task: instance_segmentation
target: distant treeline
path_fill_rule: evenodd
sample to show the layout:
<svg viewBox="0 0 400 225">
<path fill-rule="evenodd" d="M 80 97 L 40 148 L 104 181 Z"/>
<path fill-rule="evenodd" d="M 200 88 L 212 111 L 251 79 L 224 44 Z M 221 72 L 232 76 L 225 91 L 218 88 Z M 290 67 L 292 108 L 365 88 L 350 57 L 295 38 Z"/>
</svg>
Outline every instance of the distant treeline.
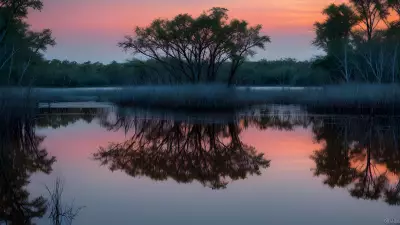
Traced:
<svg viewBox="0 0 400 225">
<path fill-rule="evenodd" d="M 161 67 L 156 73 L 154 67 L 161 66 L 156 62 L 150 60 L 143 62 L 134 60 L 121 63 L 113 62 L 109 64 L 95 63 L 89 62 L 81 63 L 66 61 L 53 60 L 49 61 L 42 61 L 35 64 L 31 64 L 29 72 L 22 81 L 22 85 L 65 87 L 94 86 L 133 85 L 183 83 L 191 83 L 183 76 L 179 79 L 172 80 L 166 70 L 163 74 Z M 327 72 L 322 69 L 312 67 L 312 62 L 304 61 L 299 62 L 293 59 L 283 59 L 281 60 L 271 61 L 263 60 L 255 62 L 248 61 L 244 63 L 238 71 L 234 81 L 235 85 L 296 85 L 301 86 L 326 84 L 331 82 Z M 222 83 L 226 83 L 230 63 L 225 63 L 221 68 L 218 74 L 215 82 Z M 1 76 L 1 85 L 7 85 L 8 81 L 6 76 Z M 12 83 L 16 84 L 17 79 L 13 79 Z"/>
</svg>

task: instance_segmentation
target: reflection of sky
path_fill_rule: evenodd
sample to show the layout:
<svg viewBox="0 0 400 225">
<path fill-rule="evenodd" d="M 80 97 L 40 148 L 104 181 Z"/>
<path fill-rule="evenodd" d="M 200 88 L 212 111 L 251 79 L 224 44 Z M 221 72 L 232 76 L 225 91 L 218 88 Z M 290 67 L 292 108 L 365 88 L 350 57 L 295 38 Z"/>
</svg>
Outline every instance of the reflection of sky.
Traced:
<svg viewBox="0 0 400 225">
<path fill-rule="evenodd" d="M 155 182 L 145 177 L 133 178 L 120 171 L 111 172 L 105 167 L 99 167 L 99 163 L 89 159 L 99 146 L 105 146 L 112 141 L 121 141 L 125 138 L 123 132 L 109 132 L 95 124 L 87 124 L 79 122 L 71 126 L 53 131 L 47 128 L 39 132 L 47 136 L 44 143 L 51 155 L 56 155 L 57 161 L 53 167 L 54 171 L 50 176 L 40 175 L 33 175 L 31 187 L 33 196 L 43 192 L 43 184 L 51 184 L 57 175 L 65 179 L 65 200 L 75 199 L 75 205 L 82 205 L 86 206 L 74 224 L 105 224 L 230 224 L 305 224 L 309 225 L 332 224 L 357 224 L 370 225 L 383 224 L 383 218 L 398 218 L 398 208 L 388 206 L 382 202 L 359 200 L 350 197 L 346 189 L 332 189 L 323 185 L 321 179 L 313 177 L 310 169 L 315 166 L 308 156 L 321 145 L 313 143 L 311 130 L 300 129 L 290 132 L 269 130 L 260 132 L 254 129 L 245 130 L 241 135 L 243 142 L 253 146 L 271 160 L 271 166 L 259 176 L 249 177 L 245 180 L 239 180 L 229 184 L 226 190 L 212 190 L 197 183 L 187 184 L 178 184 L 174 181 Z"/>
<path fill-rule="evenodd" d="M 196 16 L 203 11 L 215 6 L 229 8 L 231 17 L 247 20 L 252 24 L 263 24 L 263 32 L 271 36 L 273 42 L 268 47 L 267 52 L 260 52 L 256 59 L 264 58 L 271 59 L 286 57 L 292 57 L 300 59 L 307 59 L 320 52 L 313 48 L 310 43 L 314 36 L 312 24 L 322 18 L 321 11 L 327 5 L 333 2 L 340 2 L 344 0 L 285 0 L 277 1 L 255 0 L 207 0 L 203 1 L 187 0 L 144 0 L 44 0 L 45 7 L 42 12 L 33 12 L 30 17 L 30 21 L 34 29 L 51 28 L 57 40 L 58 45 L 54 48 L 48 50 L 46 57 L 82 61 L 96 61 L 109 62 L 113 60 L 121 61 L 129 56 L 122 52 L 115 44 L 132 31 L 134 26 L 143 26 L 148 24 L 157 17 L 170 18 L 180 13 L 189 13 Z"/>
</svg>

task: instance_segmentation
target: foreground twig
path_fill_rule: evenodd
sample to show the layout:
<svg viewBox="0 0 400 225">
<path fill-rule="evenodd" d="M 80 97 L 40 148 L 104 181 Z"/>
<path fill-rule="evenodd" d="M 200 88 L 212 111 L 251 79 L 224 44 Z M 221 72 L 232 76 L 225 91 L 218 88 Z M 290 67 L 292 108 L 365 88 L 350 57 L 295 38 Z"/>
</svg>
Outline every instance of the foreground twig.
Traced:
<svg viewBox="0 0 400 225">
<path fill-rule="evenodd" d="M 65 205 L 62 200 L 63 190 L 64 185 L 60 178 L 57 178 L 53 190 L 50 190 L 46 185 L 46 188 L 50 196 L 50 200 L 49 201 L 48 206 L 50 210 L 49 219 L 51 220 L 51 224 L 54 225 L 59 225 L 66 224 L 70 225 L 84 207 L 80 207 L 76 208 L 74 207 L 73 203 L 70 205 Z"/>
</svg>

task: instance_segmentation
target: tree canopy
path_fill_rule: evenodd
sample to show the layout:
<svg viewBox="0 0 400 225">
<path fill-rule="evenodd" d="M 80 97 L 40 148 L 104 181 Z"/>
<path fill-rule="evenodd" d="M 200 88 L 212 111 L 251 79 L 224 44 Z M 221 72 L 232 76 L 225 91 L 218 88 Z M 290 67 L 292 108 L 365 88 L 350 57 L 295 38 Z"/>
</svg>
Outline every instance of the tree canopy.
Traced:
<svg viewBox="0 0 400 225">
<path fill-rule="evenodd" d="M 42 56 L 41 52 L 46 50 L 48 46 L 53 46 L 56 44 L 50 29 L 45 29 L 41 31 L 36 31 L 30 30 L 30 26 L 26 21 L 29 10 L 41 10 L 43 6 L 42 0 L 0 0 L 0 78 L 4 84 L 6 82 L 9 84 L 20 84 L 23 79 L 27 79 L 32 80 L 32 77 L 24 77 L 24 75 L 27 71 L 28 66 L 42 61 Z"/>
<path fill-rule="evenodd" d="M 261 30 L 261 25 L 251 26 L 245 21 L 236 19 L 229 20 L 227 12 L 229 11 L 224 8 L 213 8 L 195 18 L 188 14 L 181 14 L 170 20 L 166 19 L 156 19 L 147 27 L 137 27 L 135 30 L 135 36 L 126 36 L 124 41 L 120 42 L 119 46 L 126 50 L 131 50 L 134 55 L 139 54 L 154 60 L 163 65 L 163 69 L 167 70 L 171 78 L 171 82 L 180 82 L 187 80 L 193 83 L 202 82 L 210 82 L 215 81 L 222 64 L 228 61 L 231 63 L 228 83 L 231 84 L 236 74 L 238 69 L 249 56 L 255 55 L 255 48 L 265 49 L 266 43 L 270 42 L 270 37 L 260 34 Z"/>
<path fill-rule="evenodd" d="M 323 11 L 327 18 L 322 22 L 318 22 L 314 24 L 316 33 L 316 37 L 313 44 L 325 51 L 328 54 L 316 61 L 316 65 L 322 66 L 330 72 L 333 79 L 339 82 L 348 82 L 352 81 L 365 82 L 375 82 L 379 83 L 386 82 L 396 82 L 400 79 L 399 70 L 400 60 L 398 55 L 400 40 L 400 20 L 389 21 L 390 14 L 394 12 L 398 12 L 398 0 L 352 0 L 347 4 L 338 5 L 332 4 Z"/>
<path fill-rule="evenodd" d="M 396 11 L 399 16 L 400 16 L 400 0 L 388 0 L 389 6 L 391 8 L 395 11 Z"/>
<path fill-rule="evenodd" d="M 350 38 L 351 33 L 354 26 L 360 22 L 360 18 L 356 14 L 350 7 L 345 4 L 338 5 L 332 4 L 323 10 L 323 14 L 327 16 L 326 20 L 322 24 L 321 22 L 317 22 L 314 24 L 316 32 L 316 37 L 313 43 L 317 46 L 324 49 L 324 50 L 328 51 L 330 46 L 335 42 Z"/>
</svg>

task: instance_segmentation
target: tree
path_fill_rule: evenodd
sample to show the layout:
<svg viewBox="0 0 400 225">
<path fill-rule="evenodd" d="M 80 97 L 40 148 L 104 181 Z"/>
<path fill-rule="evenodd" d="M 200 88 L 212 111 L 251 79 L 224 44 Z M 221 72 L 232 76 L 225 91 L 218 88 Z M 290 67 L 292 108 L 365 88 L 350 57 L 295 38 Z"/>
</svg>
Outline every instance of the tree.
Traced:
<svg viewBox="0 0 400 225">
<path fill-rule="evenodd" d="M 348 40 L 352 32 L 353 27 L 357 25 L 360 21 L 360 19 L 350 7 L 345 4 L 338 5 L 332 4 L 324 9 L 322 13 L 327 16 L 327 17 L 323 23 L 317 22 L 314 25 L 316 33 L 316 37 L 313 42 L 314 45 L 327 51 L 331 50 L 334 44 L 343 40 Z"/>
<path fill-rule="evenodd" d="M 40 10 L 44 7 L 43 6 L 42 0 L 0 0 L 0 12 L 1 18 L 0 37 L 0 41 L 10 30 L 10 25 L 14 23 L 16 21 L 20 21 L 25 18 L 27 17 L 29 8 L 30 9 L 36 10 Z"/>
<path fill-rule="evenodd" d="M 381 21 L 385 21 L 389 14 L 389 10 L 387 0 L 349 0 L 353 8 L 359 16 L 363 25 L 361 27 L 364 32 L 365 30 L 366 36 L 368 41 L 372 40 L 375 31 L 376 31 L 377 27 Z"/>
<path fill-rule="evenodd" d="M 161 19 L 156 19 L 146 28 L 137 27 L 135 31 L 136 36 L 126 36 L 124 41 L 117 44 L 125 50 L 131 50 L 134 55 L 139 54 L 156 61 L 163 65 L 164 70 L 167 70 L 172 82 L 181 82 L 185 80 L 195 83 L 202 82 L 211 82 L 216 81 L 221 65 L 229 61 L 231 66 L 229 72 L 228 84 L 232 84 L 239 68 L 248 57 L 255 54 L 254 48 L 259 48 L 264 49 L 266 43 L 270 42 L 270 38 L 260 34 L 261 30 L 261 25 L 250 27 L 246 21 L 234 19 L 230 21 L 227 14 L 228 10 L 224 8 L 213 8 L 196 18 L 186 14 L 180 14 L 171 20 Z"/>
<path fill-rule="evenodd" d="M 395 11 L 397 12 L 398 16 L 400 16 L 400 0 L 388 0 L 389 7 Z"/>
<path fill-rule="evenodd" d="M 317 22 L 314 25 L 316 33 L 316 37 L 313 42 L 314 45 L 325 50 L 327 52 L 328 56 L 323 59 L 330 66 L 335 75 L 340 74 L 341 79 L 348 83 L 352 77 L 353 70 L 352 65 L 350 60 L 353 53 L 353 48 L 350 43 L 351 36 L 353 27 L 360 23 L 360 19 L 358 16 L 350 7 L 345 4 L 338 5 L 332 4 L 323 10 L 323 14 L 327 16 L 326 20 L 323 23 Z"/>
<path fill-rule="evenodd" d="M 316 37 L 313 43 L 318 47 L 324 49 L 327 54 L 327 56 L 321 58 L 316 62 L 318 66 L 323 66 L 329 70 L 334 80 L 341 80 L 347 82 L 355 80 L 361 80 L 365 82 L 390 82 L 395 83 L 398 79 L 399 63 L 398 51 L 399 47 L 399 25 L 398 21 L 388 22 L 387 19 L 390 13 L 390 7 L 396 8 L 396 1 L 378 0 L 351 0 L 349 5 L 342 4 L 337 6 L 333 4 L 326 8 L 323 12 L 328 17 L 323 23 L 315 22 Z M 388 29 L 382 29 L 377 26 L 383 22 L 387 23 Z M 361 28 L 357 30 L 357 25 Z"/>
<path fill-rule="evenodd" d="M 29 25 L 25 21 L 29 10 L 41 10 L 43 6 L 42 0 L 0 0 L 0 52 L 2 52 L 2 58 L 0 58 L 0 78 L 5 79 L 7 84 L 21 84 L 26 77 L 24 76 L 29 66 L 42 60 L 42 56 L 41 51 L 45 51 L 48 46 L 55 46 L 55 41 L 52 35 L 51 30 L 47 29 L 37 32 L 29 29 Z M 32 82 L 32 77 L 25 82 Z"/>
</svg>

